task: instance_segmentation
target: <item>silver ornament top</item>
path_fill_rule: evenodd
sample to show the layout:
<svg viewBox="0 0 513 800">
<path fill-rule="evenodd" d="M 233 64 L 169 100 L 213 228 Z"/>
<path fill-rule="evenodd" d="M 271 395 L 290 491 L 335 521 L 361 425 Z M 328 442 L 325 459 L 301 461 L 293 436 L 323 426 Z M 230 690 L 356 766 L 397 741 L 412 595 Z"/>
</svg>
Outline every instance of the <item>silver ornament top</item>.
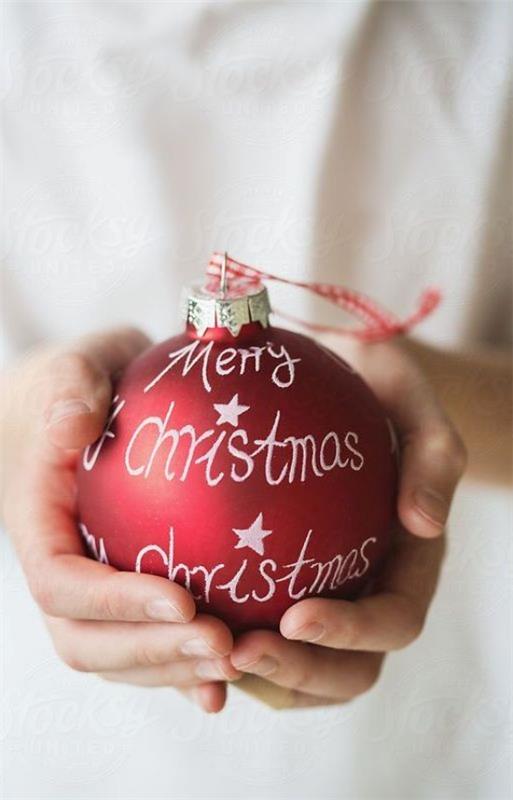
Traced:
<svg viewBox="0 0 513 800">
<path fill-rule="evenodd" d="M 209 328 L 227 328 L 234 337 L 238 336 L 242 326 L 251 322 L 259 322 L 264 328 L 268 327 L 271 310 L 267 289 L 260 283 L 252 284 L 242 279 L 231 280 L 228 285 L 226 270 L 226 253 L 220 275 L 218 288 L 196 284 L 184 290 L 181 303 L 182 315 L 186 322 L 192 324 L 200 337 Z"/>
<path fill-rule="evenodd" d="M 198 284 L 192 286 L 184 290 L 181 303 L 182 315 L 186 322 L 192 324 L 200 337 L 209 328 L 219 327 L 228 329 L 234 337 L 238 336 L 242 326 L 251 322 L 259 322 L 265 329 L 268 325 L 271 309 L 267 289 L 261 285 L 244 287 L 244 293 L 241 293 L 241 286 L 234 285 L 224 292 L 213 292 Z"/>
</svg>

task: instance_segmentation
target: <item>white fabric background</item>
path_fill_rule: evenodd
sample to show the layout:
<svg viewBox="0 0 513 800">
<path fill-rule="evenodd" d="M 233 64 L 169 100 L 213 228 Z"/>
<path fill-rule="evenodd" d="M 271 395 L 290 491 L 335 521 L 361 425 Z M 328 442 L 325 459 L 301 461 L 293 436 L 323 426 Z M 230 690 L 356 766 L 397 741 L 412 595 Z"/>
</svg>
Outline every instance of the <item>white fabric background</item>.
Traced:
<svg viewBox="0 0 513 800">
<path fill-rule="evenodd" d="M 362 289 L 398 312 L 407 313 L 425 284 L 441 286 L 446 301 L 418 333 L 433 343 L 450 346 L 485 341 L 509 344 L 511 304 L 508 231 L 510 226 L 511 6 L 492 3 L 40 3 L 6 4 L 4 11 L 3 120 L 4 218 L 3 254 L 4 352 L 8 360 L 42 339 L 65 338 L 123 321 L 139 324 L 159 339 L 178 327 L 176 306 L 181 284 L 202 273 L 211 249 L 228 249 L 236 258 L 296 277 L 320 277 Z M 204 716 L 171 690 L 148 691 L 110 685 L 69 671 L 57 661 L 6 539 L 2 538 L 2 779 L 5 798 L 262 798 L 414 798 L 503 800 L 511 790 L 510 705 L 511 695 L 511 501 L 506 493 L 465 485 L 459 494 L 451 525 L 452 547 L 427 629 L 416 645 L 389 658 L 380 685 L 361 701 L 337 708 L 277 714 L 232 689 L 227 711 L 217 717 Z M 337 320 L 336 313 L 297 293 L 272 286 L 275 305 L 308 317 Z M 478 395 L 468 401 L 481 413 Z"/>
</svg>

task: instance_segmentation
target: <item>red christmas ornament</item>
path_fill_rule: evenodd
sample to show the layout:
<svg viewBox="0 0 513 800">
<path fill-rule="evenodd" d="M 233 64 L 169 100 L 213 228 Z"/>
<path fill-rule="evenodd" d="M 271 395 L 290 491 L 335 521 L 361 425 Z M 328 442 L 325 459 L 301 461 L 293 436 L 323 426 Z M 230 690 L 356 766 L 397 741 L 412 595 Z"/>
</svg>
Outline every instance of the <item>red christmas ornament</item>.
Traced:
<svg viewBox="0 0 513 800">
<path fill-rule="evenodd" d="M 78 507 L 80 528 L 93 556 L 122 570 L 144 572 L 167 577 L 188 587 L 196 598 L 198 609 L 222 617 L 235 632 L 253 628 L 277 628 L 285 610 L 300 599 L 317 596 L 350 599 L 356 597 L 376 573 L 388 549 L 395 512 L 397 474 L 393 430 L 378 400 L 359 375 L 338 356 L 305 336 L 267 325 L 269 307 L 265 288 L 248 274 L 237 273 L 230 260 L 229 287 L 213 278 L 207 288 L 191 290 L 186 305 L 186 331 L 147 350 L 128 367 L 116 383 L 110 416 L 101 438 L 85 450 L 78 469 Z M 219 274 L 219 262 L 215 259 L 209 271 Z"/>
</svg>

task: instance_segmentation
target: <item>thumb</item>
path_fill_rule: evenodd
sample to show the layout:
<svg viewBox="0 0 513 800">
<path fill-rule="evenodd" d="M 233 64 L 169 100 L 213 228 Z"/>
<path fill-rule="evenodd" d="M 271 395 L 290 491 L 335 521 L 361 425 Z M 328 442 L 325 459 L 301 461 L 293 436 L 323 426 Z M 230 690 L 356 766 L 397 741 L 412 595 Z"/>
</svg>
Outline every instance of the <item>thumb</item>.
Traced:
<svg viewBox="0 0 513 800">
<path fill-rule="evenodd" d="M 445 526 L 456 487 L 464 472 L 466 463 L 466 452 L 462 441 L 450 422 L 440 420 L 432 427 L 419 428 L 411 432 L 406 438 L 402 455 L 402 475 L 398 503 L 399 516 L 404 526 L 412 533 L 418 536 L 429 538 L 440 534 Z"/>
<path fill-rule="evenodd" d="M 362 373 L 378 396 L 394 424 L 399 440 L 401 455 L 400 479 L 398 497 L 398 515 L 401 523 L 411 534 L 424 538 L 432 538 L 440 535 L 445 528 L 454 494 L 466 467 L 466 452 L 464 444 L 453 424 L 446 414 L 430 384 L 415 360 L 403 348 L 409 344 L 406 339 L 402 346 L 385 344 L 372 345 L 371 350 L 367 344 L 358 363 L 363 365 Z"/>
<path fill-rule="evenodd" d="M 103 429 L 111 401 L 112 389 L 111 378 L 149 345 L 150 341 L 145 334 L 135 328 L 121 328 L 109 332 L 84 337 L 52 358 L 45 366 L 43 416 L 43 444 L 48 443 L 62 449 L 80 449 L 97 439 Z"/>
</svg>

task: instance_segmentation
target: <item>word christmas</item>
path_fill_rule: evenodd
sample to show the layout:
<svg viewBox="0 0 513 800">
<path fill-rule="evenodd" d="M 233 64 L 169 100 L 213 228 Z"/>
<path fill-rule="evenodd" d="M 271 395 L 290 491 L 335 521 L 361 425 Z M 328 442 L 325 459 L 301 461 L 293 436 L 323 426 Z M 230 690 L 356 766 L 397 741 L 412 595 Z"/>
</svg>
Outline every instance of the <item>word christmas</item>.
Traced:
<svg viewBox="0 0 513 800">
<path fill-rule="evenodd" d="M 265 479 L 270 486 L 297 480 L 304 482 L 312 475 L 319 477 L 335 469 L 350 469 L 358 472 L 364 464 L 364 457 L 358 449 L 358 434 L 349 430 L 341 438 L 335 431 L 328 431 L 320 441 L 312 434 L 280 437 L 279 431 L 281 412 L 276 410 L 272 425 L 264 437 L 250 440 L 245 428 L 237 428 L 233 432 L 211 428 L 199 433 L 191 423 L 176 428 L 171 425 L 176 402 L 171 400 L 164 417 L 150 416 L 142 420 L 132 434 L 125 452 L 125 468 L 130 475 L 147 478 L 158 468 L 162 469 L 166 479 L 185 481 L 193 466 L 201 465 L 207 485 L 215 486 L 222 481 L 226 474 L 235 482 L 245 482 L 258 466 L 263 469 Z M 250 406 L 238 406 L 236 394 L 230 403 L 213 405 L 218 413 L 217 425 L 227 424 L 234 428 L 239 415 L 248 411 Z M 223 470 L 217 465 L 223 463 Z"/>
<path fill-rule="evenodd" d="M 273 558 L 261 558 L 256 573 L 249 558 L 244 558 L 240 564 L 230 568 L 223 562 L 208 566 L 202 564 L 190 565 L 175 562 L 175 528 L 169 527 L 167 551 L 157 544 L 149 544 L 138 551 L 134 566 L 136 572 L 145 572 L 145 565 L 151 557 L 153 565 L 155 556 L 163 563 L 169 580 L 176 581 L 192 592 L 195 599 L 209 604 L 214 592 L 226 592 L 233 603 L 242 604 L 252 600 L 262 603 L 269 601 L 275 594 L 279 584 L 283 584 L 288 596 L 295 601 L 307 596 L 335 590 L 349 581 L 361 578 L 368 572 L 370 565 L 368 551 L 378 540 L 374 537 L 369 537 L 358 547 L 346 553 L 337 553 L 328 561 L 319 561 L 308 552 L 313 538 L 313 530 L 308 530 L 296 559 L 286 564 L 278 564 Z M 247 529 L 232 529 L 238 540 L 235 544 L 235 549 L 248 548 L 264 556 L 264 541 L 274 532 L 263 528 L 263 513 L 259 515 Z M 108 563 L 103 538 L 97 546 L 94 536 L 81 524 L 81 531 L 93 556 Z M 248 575 L 256 578 L 257 585 L 251 585 Z"/>
</svg>

